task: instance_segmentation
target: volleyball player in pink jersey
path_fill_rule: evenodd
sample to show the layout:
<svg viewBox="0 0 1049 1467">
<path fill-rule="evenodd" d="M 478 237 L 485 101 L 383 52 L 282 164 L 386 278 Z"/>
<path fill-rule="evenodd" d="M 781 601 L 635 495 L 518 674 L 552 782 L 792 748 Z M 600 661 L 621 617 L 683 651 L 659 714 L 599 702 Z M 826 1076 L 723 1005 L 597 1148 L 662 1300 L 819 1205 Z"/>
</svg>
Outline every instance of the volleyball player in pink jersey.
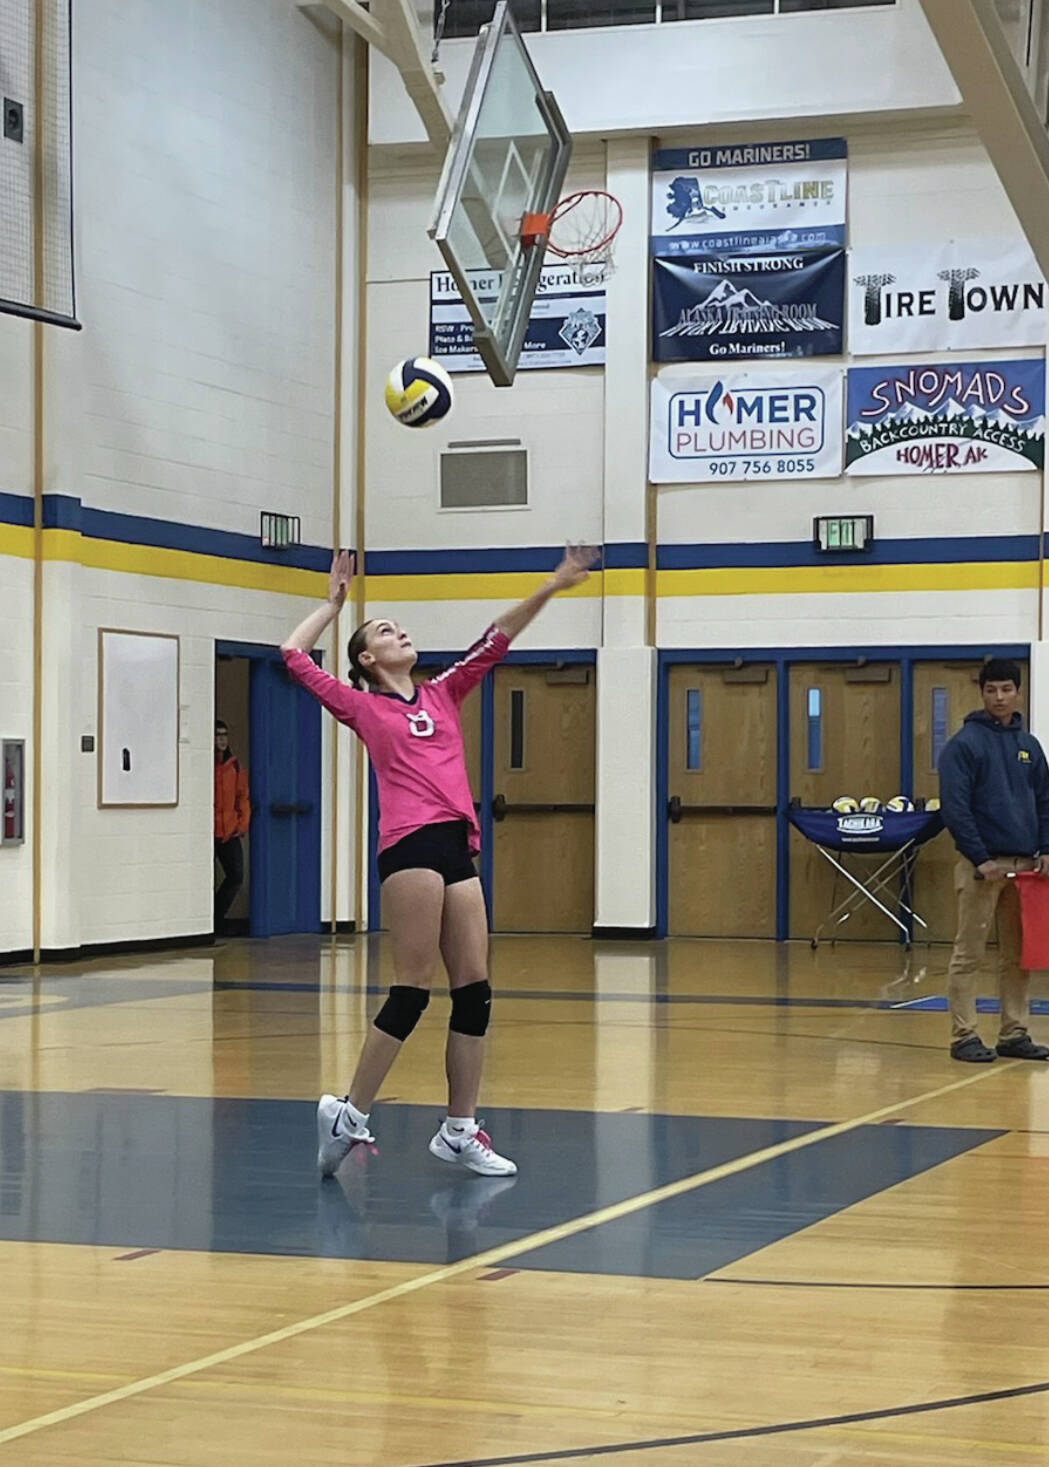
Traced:
<svg viewBox="0 0 1049 1467">
<path fill-rule="evenodd" d="M 475 1118 L 491 1002 L 486 908 L 474 861 L 480 847 L 480 834 L 468 780 L 458 708 L 466 696 L 505 655 L 510 644 L 555 594 L 582 583 L 599 557 L 596 549 L 570 546 L 556 571 L 535 593 L 497 618 L 482 638 L 451 668 L 417 687 L 410 676 L 418 657 L 408 633 L 391 619 L 371 619 L 355 630 L 348 645 L 352 687 L 318 668 L 307 654 L 343 607 L 355 567 L 346 550 L 333 557 L 328 601 L 304 620 L 280 647 L 290 674 L 364 741 L 376 774 L 380 804 L 379 864 L 385 918 L 392 938 L 394 983 L 367 1036 L 347 1095 L 323 1095 L 318 1106 L 319 1169 L 331 1176 L 354 1145 L 372 1141 L 368 1118 L 380 1086 L 427 1005 L 440 959 L 449 976 L 452 1006 L 446 1052 L 449 1111 L 428 1146 L 433 1156 L 484 1175 L 513 1175 L 517 1164 L 497 1154 Z"/>
</svg>

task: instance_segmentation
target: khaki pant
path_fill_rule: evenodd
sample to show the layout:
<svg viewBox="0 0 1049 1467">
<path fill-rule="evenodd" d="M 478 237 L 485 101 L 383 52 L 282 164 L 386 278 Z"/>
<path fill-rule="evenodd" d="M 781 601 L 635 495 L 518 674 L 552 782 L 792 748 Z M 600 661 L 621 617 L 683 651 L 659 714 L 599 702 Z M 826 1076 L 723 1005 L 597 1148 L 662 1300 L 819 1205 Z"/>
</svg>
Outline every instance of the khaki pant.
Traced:
<svg viewBox="0 0 1049 1467">
<path fill-rule="evenodd" d="M 1020 968 L 1022 937 L 1019 895 L 1013 882 L 977 880 L 972 864 L 964 858 L 956 863 L 954 881 L 958 904 L 958 928 L 948 968 L 948 991 L 953 1044 L 977 1034 L 977 979 L 993 924 L 997 916 L 999 987 L 1001 1006 L 999 1039 L 1012 1039 L 1027 1032 L 1029 973 Z M 1002 857 L 1000 862 L 1011 870 L 1032 871 L 1037 863 L 1029 857 Z"/>
</svg>

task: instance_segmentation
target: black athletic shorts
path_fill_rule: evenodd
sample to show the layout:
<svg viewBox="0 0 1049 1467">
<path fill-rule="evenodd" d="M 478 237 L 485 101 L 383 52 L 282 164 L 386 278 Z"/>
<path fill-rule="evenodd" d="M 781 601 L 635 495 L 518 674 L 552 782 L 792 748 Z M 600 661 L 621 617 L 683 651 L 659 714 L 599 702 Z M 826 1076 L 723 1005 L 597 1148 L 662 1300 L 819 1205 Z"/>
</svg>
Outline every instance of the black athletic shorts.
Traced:
<svg viewBox="0 0 1049 1467">
<path fill-rule="evenodd" d="M 396 872 L 411 869 L 429 869 L 441 875 L 446 886 L 474 878 L 478 875 L 469 844 L 469 825 L 465 819 L 430 824 L 417 829 L 380 853 L 378 857 L 378 870 L 381 883 Z"/>
</svg>

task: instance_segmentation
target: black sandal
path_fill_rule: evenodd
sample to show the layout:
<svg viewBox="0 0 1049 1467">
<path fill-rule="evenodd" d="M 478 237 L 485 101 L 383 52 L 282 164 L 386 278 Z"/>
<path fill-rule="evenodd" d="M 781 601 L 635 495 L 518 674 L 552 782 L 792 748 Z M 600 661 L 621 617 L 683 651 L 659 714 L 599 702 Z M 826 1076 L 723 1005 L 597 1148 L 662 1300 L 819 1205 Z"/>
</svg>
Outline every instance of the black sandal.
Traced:
<svg viewBox="0 0 1049 1467">
<path fill-rule="evenodd" d="M 950 1051 L 951 1057 L 956 1060 L 973 1063 L 986 1063 L 993 1062 L 996 1058 L 996 1053 L 982 1042 L 978 1035 L 972 1035 L 964 1039 L 951 1044 Z M 999 1046 L 999 1053 L 1003 1052 Z"/>
<path fill-rule="evenodd" d="M 1008 1058 L 1033 1060 L 1042 1061 L 1049 1060 L 1049 1047 L 1035 1043 L 1029 1034 L 1025 1033 L 1013 1038 L 999 1041 L 996 1047 L 998 1055 Z"/>
</svg>

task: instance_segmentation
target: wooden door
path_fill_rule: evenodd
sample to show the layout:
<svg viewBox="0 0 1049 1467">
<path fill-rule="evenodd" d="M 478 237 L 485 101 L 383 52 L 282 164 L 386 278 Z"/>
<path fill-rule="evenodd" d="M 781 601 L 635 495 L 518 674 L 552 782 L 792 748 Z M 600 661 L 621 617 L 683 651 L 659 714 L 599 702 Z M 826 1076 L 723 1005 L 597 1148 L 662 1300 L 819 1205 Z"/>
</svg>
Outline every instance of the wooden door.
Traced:
<svg viewBox="0 0 1049 1467">
<path fill-rule="evenodd" d="M 944 743 L 957 732 L 967 714 L 983 706 L 978 680 L 981 662 L 936 661 L 916 663 L 914 670 L 914 795 L 928 799 L 940 797 L 937 764 Z M 958 856 L 950 834 L 945 831 L 922 848 L 917 863 L 915 881 L 915 909 L 928 925 L 926 930 L 916 926 L 916 940 L 953 941 L 956 923 L 956 903 L 953 887 L 953 869 Z M 1023 692 L 1027 690 L 1027 665 L 1021 664 Z"/>
<path fill-rule="evenodd" d="M 900 669 L 895 663 L 874 663 L 863 666 L 794 664 L 790 670 L 791 767 L 790 794 L 807 806 L 828 807 L 840 796 L 874 797 L 884 802 L 900 793 Z M 835 891 L 834 871 L 815 846 L 791 828 L 790 936 L 810 939 L 838 899 L 847 894 L 844 879 L 839 877 Z M 833 930 L 837 938 L 885 940 L 898 932 L 891 922 L 866 901 L 846 922 Z M 860 875 L 878 861 L 876 856 L 850 856 Z"/>
<path fill-rule="evenodd" d="M 681 665 L 671 668 L 668 683 L 668 789 L 670 798 L 668 842 L 669 932 L 673 935 L 775 937 L 776 924 L 776 855 L 777 711 L 775 666 L 763 664 L 738 668 Z"/>
<path fill-rule="evenodd" d="M 591 932 L 594 907 L 594 824 L 596 724 L 595 669 L 590 667 L 509 666 L 495 670 L 494 749 L 493 926 L 500 931 L 535 932 Z"/>
</svg>

